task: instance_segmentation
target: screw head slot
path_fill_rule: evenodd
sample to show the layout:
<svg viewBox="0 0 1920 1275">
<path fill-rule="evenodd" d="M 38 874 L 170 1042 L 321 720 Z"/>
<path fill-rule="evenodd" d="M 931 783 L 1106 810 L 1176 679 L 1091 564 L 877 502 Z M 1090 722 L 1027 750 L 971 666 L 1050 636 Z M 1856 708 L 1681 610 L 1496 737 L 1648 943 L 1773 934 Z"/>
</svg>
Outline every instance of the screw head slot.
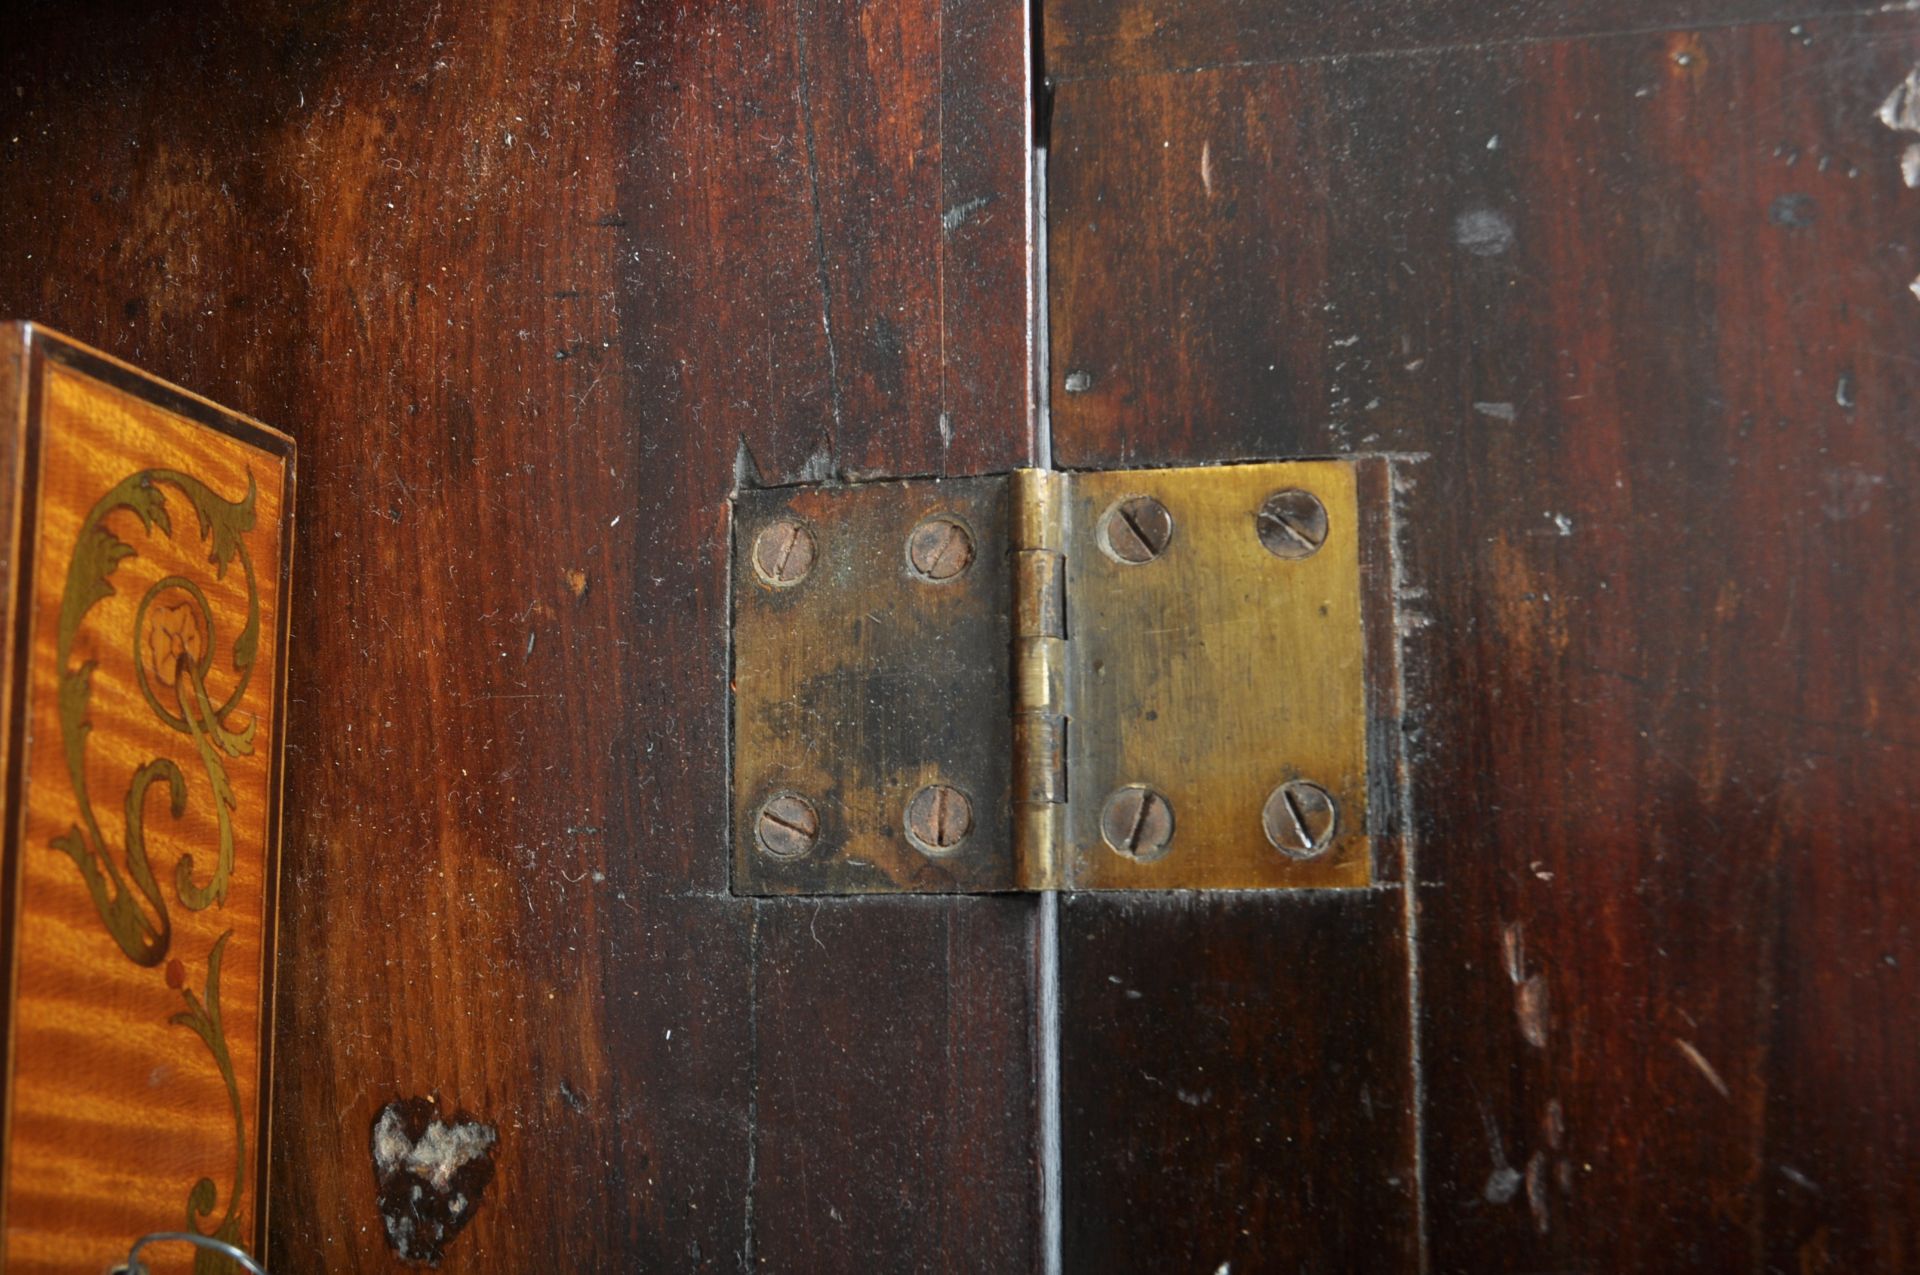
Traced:
<svg viewBox="0 0 1920 1275">
<path fill-rule="evenodd" d="M 1255 516 L 1256 531 L 1263 546 L 1277 557 L 1289 560 L 1305 559 L 1316 553 L 1325 542 L 1329 529 L 1328 514 L 1322 502 L 1310 492 L 1300 489 L 1288 489 L 1270 495 Z"/>
<path fill-rule="evenodd" d="M 923 521 L 910 533 L 907 544 L 908 560 L 914 574 L 924 580 L 938 583 L 956 578 L 971 566 L 975 557 L 975 548 L 970 532 L 956 520 L 935 515 Z"/>
<path fill-rule="evenodd" d="M 1174 818 L 1172 805 L 1162 794 L 1144 785 L 1128 785 L 1114 791 L 1103 805 L 1100 823 L 1103 840 L 1117 853 L 1137 861 L 1148 862 L 1162 857 L 1169 851 L 1174 833 Z"/>
<path fill-rule="evenodd" d="M 1318 857 L 1330 847 L 1338 831 L 1338 807 L 1332 796 L 1320 785 L 1304 780 L 1293 780 L 1276 787 L 1263 809 L 1263 826 L 1271 845 L 1290 857 L 1303 861 Z"/>
<path fill-rule="evenodd" d="M 792 587 L 804 580 L 813 567 L 817 553 L 817 545 L 812 531 L 797 518 L 785 516 L 775 519 L 759 531 L 754 540 L 751 558 L 755 573 L 764 584 L 776 588 Z"/>
<path fill-rule="evenodd" d="M 972 803 L 965 793 L 950 785 L 936 782 L 921 788 L 910 799 L 906 810 L 905 827 L 909 840 L 923 852 L 935 855 L 949 853 L 961 845 L 973 829 Z"/>
<path fill-rule="evenodd" d="M 772 794 L 759 808 L 755 821 L 755 840 L 762 852 L 777 860 L 791 861 L 803 858 L 812 850 L 818 840 L 820 825 L 817 811 L 807 799 L 791 791 Z"/>
<path fill-rule="evenodd" d="M 1141 495 L 1119 501 L 1101 518 L 1098 539 L 1100 546 L 1112 559 L 1131 565 L 1145 564 L 1158 557 L 1170 542 L 1174 530 L 1172 516 L 1164 504 L 1153 496 Z"/>
</svg>

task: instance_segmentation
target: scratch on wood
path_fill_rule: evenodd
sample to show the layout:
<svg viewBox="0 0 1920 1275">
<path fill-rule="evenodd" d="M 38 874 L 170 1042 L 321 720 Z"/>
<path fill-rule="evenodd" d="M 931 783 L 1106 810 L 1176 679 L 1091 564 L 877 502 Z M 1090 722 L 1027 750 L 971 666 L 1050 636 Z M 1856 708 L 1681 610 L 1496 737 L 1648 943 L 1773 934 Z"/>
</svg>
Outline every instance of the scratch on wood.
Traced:
<svg viewBox="0 0 1920 1275">
<path fill-rule="evenodd" d="M 1492 1169 L 1482 1191 L 1483 1198 L 1489 1203 L 1503 1205 L 1510 1203 L 1516 1196 L 1522 1183 L 1522 1175 L 1514 1169 L 1507 1157 L 1498 1125 L 1490 1108 L 1482 1101 L 1480 1111 L 1492 1162 Z"/>
<path fill-rule="evenodd" d="M 1525 1172 L 1525 1186 L 1529 1207 L 1537 1232 L 1543 1236 L 1550 1230 L 1550 1219 L 1548 1211 L 1547 1176 L 1547 1155 L 1537 1150 L 1529 1159 Z"/>
<path fill-rule="evenodd" d="M 1546 1048 L 1550 1022 L 1548 988 L 1544 975 L 1527 973 L 1523 923 L 1513 922 L 1503 926 L 1501 937 L 1503 969 L 1515 989 L 1515 1013 L 1524 1039 L 1535 1048 Z"/>
<path fill-rule="evenodd" d="M 1689 1042 L 1680 1038 L 1675 1038 L 1675 1044 L 1684 1057 L 1700 1072 L 1723 1098 L 1731 1099 L 1731 1092 L 1729 1087 L 1717 1071 L 1699 1051 Z"/>
<path fill-rule="evenodd" d="M 1524 928 L 1521 923 L 1516 922 L 1505 925 L 1502 935 L 1504 965 L 1510 981 L 1517 986 L 1525 980 Z"/>
<path fill-rule="evenodd" d="M 1521 983 L 1516 993 L 1516 1016 L 1524 1039 L 1533 1047 L 1542 1049 L 1546 1048 L 1549 1024 L 1548 989 L 1544 976 L 1533 974 Z"/>
<path fill-rule="evenodd" d="M 942 219 L 943 230 L 949 234 L 959 229 L 975 214 L 987 207 L 990 202 L 990 196 L 982 196 L 967 200 L 950 209 L 943 214 Z"/>
</svg>

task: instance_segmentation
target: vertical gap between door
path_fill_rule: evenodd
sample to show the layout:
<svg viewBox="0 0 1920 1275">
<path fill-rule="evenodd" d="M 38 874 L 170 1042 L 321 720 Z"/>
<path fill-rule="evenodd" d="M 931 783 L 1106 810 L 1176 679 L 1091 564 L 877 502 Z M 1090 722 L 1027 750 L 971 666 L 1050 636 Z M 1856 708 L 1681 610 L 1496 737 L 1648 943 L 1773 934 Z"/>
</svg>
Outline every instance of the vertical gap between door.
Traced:
<svg viewBox="0 0 1920 1275">
<path fill-rule="evenodd" d="M 1401 888 L 1403 893 L 1403 939 L 1406 945 L 1410 1083 L 1412 1102 L 1411 1124 L 1416 1266 L 1417 1275 L 1428 1275 L 1430 1264 L 1428 1224 L 1428 1189 L 1425 1152 L 1425 1083 L 1421 1036 L 1421 956 L 1419 942 L 1419 874 L 1417 852 L 1418 833 L 1411 806 L 1411 782 L 1403 752 L 1398 785 L 1402 834 Z M 1392 631 L 1405 634 L 1400 611 L 1405 567 L 1401 554 L 1401 529 L 1399 503 L 1395 493 L 1399 477 L 1390 468 L 1406 462 L 1397 459 L 1389 461 L 1387 545 L 1391 560 Z M 1395 655 L 1399 665 L 1400 712 L 1404 724 L 1407 692 L 1406 653 L 1404 641 Z"/>
<path fill-rule="evenodd" d="M 1047 890 L 1039 896 L 1035 950 L 1035 1033 L 1040 1211 L 1040 1268 L 1044 1275 L 1061 1275 L 1063 1270 L 1062 1159 L 1061 1145 L 1059 893 Z M 1029 54 L 1025 129 L 1030 140 L 1027 220 L 1029 272 L 1028 325 L 1033 447 L 1030 463 L 1041 469 L 1054 469 L 1050 412 L 1047 249 L 1047 120 L 1043 38 L 1044 0 L 1029 0 L 1024 13 Z"/>
</svg>

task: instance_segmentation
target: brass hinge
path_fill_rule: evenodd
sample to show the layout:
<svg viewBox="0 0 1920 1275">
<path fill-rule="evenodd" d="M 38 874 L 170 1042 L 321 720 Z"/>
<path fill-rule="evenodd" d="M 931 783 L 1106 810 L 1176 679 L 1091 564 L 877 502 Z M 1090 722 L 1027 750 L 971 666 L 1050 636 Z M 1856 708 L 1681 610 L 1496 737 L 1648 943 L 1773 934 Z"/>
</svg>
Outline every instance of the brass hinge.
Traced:
<svg viewBox="0 0 1920 1275">
<path fill-rule="evenodd" d="M 1008 476 L 741 491 L 734 507 L 733 720 L 733 887 L 744 894 L 833 894 L 1081 889 L 1255 889 L 1366 886 L 1390 871 L 1398 820 L 1398 670 L 1392 613 L 1387 462 L 1365 458 L 1114 472 L 1018 471 Z"/>
</svg>

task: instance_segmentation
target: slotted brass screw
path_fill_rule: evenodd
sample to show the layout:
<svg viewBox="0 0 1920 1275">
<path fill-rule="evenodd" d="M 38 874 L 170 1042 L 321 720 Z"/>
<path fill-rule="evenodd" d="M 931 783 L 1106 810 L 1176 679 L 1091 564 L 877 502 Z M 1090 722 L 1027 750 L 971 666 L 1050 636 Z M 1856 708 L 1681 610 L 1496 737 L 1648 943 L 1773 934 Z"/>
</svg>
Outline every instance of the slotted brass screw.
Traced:
<svg viewBox="0 0 1920 1275">
<path fill-rule="evenodd" d="M 1264 502 L 1256 517 L 1256 528 L 1261 544 L 1277 557 L 1293 560 L 1309 557 L 1321 548 L 1328 534 L 1328 515 L 1323 503 L 1311 493 L 1300 489 L 1290 489 L 1274 493 Z"/>
<path fill-rule="evenodd" d="M 1281 852 L 1301 861 L 1317 857 L 1329 848 L 1338 830 L 1338 808 L 1332 796 L 1321 786 L 1306 780 L 1292 780 L 1277 787 L 1270 796 L 1263 811 L 1263 823 L 1268 839 Z"/>
<path fill-rule="evenodd" d="M 761 806 L 756 816 L 755 827 L 756 842 L 764 853 L 778 860 L 796 860 L 808 854 L 817 842 L 820 827 L 817 812 L 811 803 L 796 793 L 782 792 L 769 797 Z"/>
<path fill-rule="evenodd" d="M 1125 563 L 1137 565 L 1151 561 L 1164 551 L 1173 535 L 1172 515 L 1160 501 L 1150 496 L 1137 496 L 1122 501 L 1109 510 L 1102 522 L 1101 540 L 1112 556 Z"/>
<path fill-rule="evenodd" d="M 920 788 L 909 801 L 906 812 L 906 827 L 911 840 L 922 849 L 936 854 L 957 848 L 973 830 L 973 817 L 970 799 L 962 791 L 950 785 L 937 783 Z"/>
<path fill-rule="evenodd" d="M 774 587 L 789 587 L 802 581 L 812 569 L 816 555 L 816 544 L 812 532 L 796 518 L 780 517 L 765 526 L 756 536 L 753 547 L 752 560 L 755 571 L 762 581 Z"/>
<path fill-rule="evenodd" d="M 919 524 L 910 535 L 908 541 L 908 557 L 915 573 L 928 581 L 941 582 L 957 577 L 972 564 L 975 554 L 973 540 L 966 528 L 950 518 L 933 517 Z"/>
<path fill-rule="evenodd" d="M 1163 795 L 1145 785 L 1130 785 L 1118 789 L 1109 796 L 1102 809 L 1101 828 L 1103 838 L 1114 851 L 1124 856 L 1143 861 L 1155 860 L 1168 852 L 1174 833 L 1173 807 Z"/>
</svg>

